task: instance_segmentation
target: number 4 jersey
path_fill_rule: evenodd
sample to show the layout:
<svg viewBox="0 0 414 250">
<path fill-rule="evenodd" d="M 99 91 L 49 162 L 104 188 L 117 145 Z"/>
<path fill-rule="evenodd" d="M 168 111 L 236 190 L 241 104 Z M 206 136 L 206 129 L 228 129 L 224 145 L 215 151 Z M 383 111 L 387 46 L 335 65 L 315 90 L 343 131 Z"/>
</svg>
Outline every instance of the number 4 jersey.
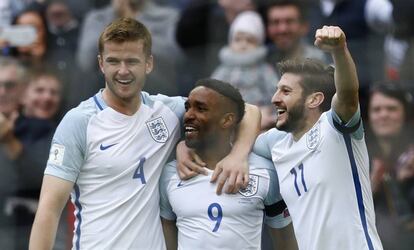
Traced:
<svg viewBox="0 0 414 250">
<path fill-rule="evenodd" d="M 200 175 L 182 182 L 176 174 L 176 163 L 172 162 L 167 165 L 162 175 L 160 183 L 161 203 L 161 216 L 168 220 L 176 220 L 178 231 L 178 249 L 186 250 L 199 249 L 260 249 L 262 227 L 264 211 L 266 211 L 265 223 L 274 228 L 281 228 L 287 226 L 291 221 L 285 205 L 280 196 L 276 173 L 271 161 L 253 154 L 249 158 L 250 173 L 248 187 L 235 194 L 223 194 L 219 196 L 216 193 L 216 184 L 210 183 L 212 171 L 208 170 L 208 176 Z"/>
<path fill-rule="evenodd" d="M 73 245 L 73 249 L 165 249 L 165 245 L 159 215 L 159 198 L 158 185 L 161 172 L 180 135 L 180 120 L 184 112 L 184 99 L 179 97 L 151 96 L 145 93 L 141 94 L 142 102 L 138 111 L 130 116 L 119 113 L 105 104 L 100 93 L 84 102 L 66 114 L 55 133 L 45 174 L 55 176 L 73 182 L 74 188 L 71 197 L 76 209 L 75 214 L 76 219 Z"/>
<path fill-rule="evenodd" d="M 375 225 L 375 216 L 369 177 L 368 157 L 359 110 L 347 124 L 343 124 L 338 116 L 331 110 L 322 114 L 314 126 L 297 141 L 294 141 L 292 134 L 279 131 L 273 129 L 259 136 L 253 149 L 258 154 L 272 158 L 278 174 L 280 187 L 282 196 L 286 203 L 292 218 L 296 239 L 301 250 L 378 250 L 382 249 Z"/>
</svg>

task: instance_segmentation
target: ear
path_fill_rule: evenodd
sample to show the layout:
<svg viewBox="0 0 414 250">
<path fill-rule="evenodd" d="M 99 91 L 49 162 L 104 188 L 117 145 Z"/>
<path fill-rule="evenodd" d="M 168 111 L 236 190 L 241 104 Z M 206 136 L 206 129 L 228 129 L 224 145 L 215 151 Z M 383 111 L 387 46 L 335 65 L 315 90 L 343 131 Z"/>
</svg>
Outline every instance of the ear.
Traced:
<svg viewBox="0 0 414 250">
<path fill-rule="evenodd" d="M 309 109 L 313 109 L 317 108 L 321 105 L 324 100 L 324 96 L 322 92 L 316 92 L 311 94 L 307 97 L 306 104 Z"/>
<path fill-rule="evenodd" d="M 145 72 L 147 74 L 148 74 L 152 72 L 153 68 L 154 59 L 152 55 L 151 55 L 146 59 Z"/>
<path fill-rule="evenodd" d="M 225 113 L 222 118 L 220 122 L 221 127 L 225 129 L 227 129 L 235 125 L 236 117 L 234 113 Z"/>
<path fill-rule="evenodd" d="M 99 54 L 97 57 L 98 62 L 99 66 L 100 69 L 103 74 L 105 74 L 103 64 L 103 59 L 102 55 Z"/>
</svg>

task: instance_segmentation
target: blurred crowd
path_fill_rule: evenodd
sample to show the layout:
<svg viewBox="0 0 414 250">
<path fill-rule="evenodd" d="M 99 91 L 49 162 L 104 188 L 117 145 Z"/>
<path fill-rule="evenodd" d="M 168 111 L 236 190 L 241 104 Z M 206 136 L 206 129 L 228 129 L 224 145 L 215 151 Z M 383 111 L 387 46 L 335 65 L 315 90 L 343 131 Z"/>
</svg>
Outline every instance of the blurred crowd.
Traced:
<svg viewBox="0 0 414 250">
<path fill-rule="evenodd" d="M 378 230 L 385 249 L 411 249 L 414 244 L 414 139 L 413 135 L 414 47 L 414 0 L 179 0 L 0 0 L 0 245 L 4 249 L 27 249 L 28 239 L 36 208 L 45 166 L 49 153 L 50 142 L 57 124 L 64 113 L 104 87 L 103 77 L 99 70 L 97 60 L 99 35 L 106 25 L 118 17 L 135 17 L 149 28 L 153 40 L 154 70 L 148 78 L 144 90 L 152 94 L 181 95 L 186 96 L 197 79 L 211 77 L 229 82 L 238 88 L 246 101 L 260 107 L 262 111 L 262 130 L 274 127 L 275 112 L 269 104 L 278 80 L 277 62 L 294 58 L 313 58 L 331 63 L 324 54 L 313 46 L 313 37 L 316 29 L 324 25 L 339 25 L 347 36 L 348 46 L 355 60 L 360 82 L 360 100 L 371 164 L 371 178 Z M 55 249 L 67 249 L 70 238 L 69 228 L 63 221 L 61 233 Z"/>
</svg>

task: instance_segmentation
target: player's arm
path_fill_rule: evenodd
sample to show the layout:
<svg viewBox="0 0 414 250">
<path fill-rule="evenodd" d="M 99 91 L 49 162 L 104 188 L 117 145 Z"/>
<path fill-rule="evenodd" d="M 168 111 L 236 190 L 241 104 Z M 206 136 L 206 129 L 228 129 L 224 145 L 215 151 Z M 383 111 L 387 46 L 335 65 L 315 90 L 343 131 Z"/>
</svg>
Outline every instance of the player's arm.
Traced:
<svg viewBox="0 0 414 250">
<path fill-rule="evenodd" d="M 269 229 L 269 233 L 272 239 L 272 241 L 273 249 L 278 250 L 282 249 L 287 250 L 298 250 L 298 247 L 297 242 L 295 237 L 292 223 L 289 224 L 289 225 L 283 228 L 274 228 L 268 227 Z"/>
<path fill-rule="evenodd" d="M 228 155 L 217 164 L 211 179 L 211 182 L 217 182 L 217 194 L 221 194 L 224 185 L 227 181 L 225 193 L 236 193 L 243 186 L 247 186 L 249 178 L 248 158 L 248 155 L 251 150 L 257 136 L 260 132 L 261 118 L 261 113 L 258 107 L 246 103 L 245 114 L 236 131 L 236 138 L 231 151 L 229 155 Z"/>
<path fill-rule="evenodd" d="M 335 81 L 336 93 L 332 101 L 332 107 L 341 120 L 345 122 L 349 121 L 356 112 L 357 112 L 359 103 L 358 100 L 358 92 L 359 84 L 355 64 L 347 47 L 345 34 L 339 27 L 333 26 L 325 26 L 321 29 L 317 29 L 315 36 L 315 45 L 322 50 L 330 53 L 333 59 L 335 66 L 335 71 L 334 75 Z"/>
<path fill-rule="evenodd" d="M 69 196 L 74 184 L 73 182 L 67 181 L 51 175 L 45 175 L 43 179 L 39 203 L 32 229 L 30 237 L 29 250 L 46 249 L 52 249 L 54 242 L 60 216 L 64 207 L 68 200 Z"/>
<path fill-rule="evenodd" d="M 178 246 L 177 235 L 178 229 L 177 231 L 176 222 L 174 221 L 169 220 L 162 218 L 161 219 L 163 230 L 164 236 L 167 248 L 167 250 L 176 250 Z"/>
</svg>

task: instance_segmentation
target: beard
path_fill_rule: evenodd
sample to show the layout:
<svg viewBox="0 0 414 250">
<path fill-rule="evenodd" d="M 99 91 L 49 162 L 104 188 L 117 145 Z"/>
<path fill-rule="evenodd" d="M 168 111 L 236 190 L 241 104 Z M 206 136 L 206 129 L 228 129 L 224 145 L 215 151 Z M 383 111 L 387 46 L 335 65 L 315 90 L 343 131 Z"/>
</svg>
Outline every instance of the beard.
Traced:
<svg viewBox="0 0 414 250">
<path fill-rule="evenodd" d="M 284 123 L 280 124 L 279 126 L 277 122 L 276 123 L 276 128 L 279 130 L 287 132 L 293 132 L 299 129 L 303 126 L 303 122 L 305 118 L 304 115 L 304 100 L 300 100 L 299 102 L 288 111 L 286 111 L 287 113 L 287 117 Z"/>
</svg>

